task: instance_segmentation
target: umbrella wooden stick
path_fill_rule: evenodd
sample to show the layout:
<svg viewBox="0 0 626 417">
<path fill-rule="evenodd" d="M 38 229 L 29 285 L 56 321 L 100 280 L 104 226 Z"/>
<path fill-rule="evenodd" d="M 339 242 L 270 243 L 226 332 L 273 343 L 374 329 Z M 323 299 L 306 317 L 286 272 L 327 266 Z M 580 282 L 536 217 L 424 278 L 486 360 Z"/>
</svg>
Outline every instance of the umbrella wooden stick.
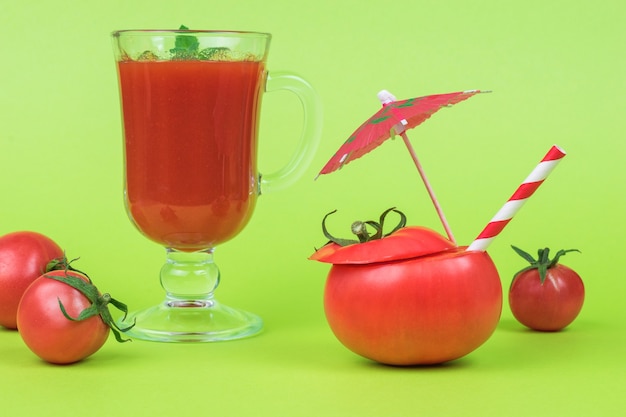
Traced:
<svg viewBox="0 0 626 417">
<path fill-rule="evenodd" d="M 449 240 L 453 242 L 456 246 L 456 241 L 454 237 L 444 214 L 439 203 L 429 182 L 426 176 L 421 164 L 418 159 L 416 153 L 405 132 L 401 132 L 400 134 L 415 164 L 427 190 L 430 197 L 433 203 L 447 235 Z"/>
</svg>

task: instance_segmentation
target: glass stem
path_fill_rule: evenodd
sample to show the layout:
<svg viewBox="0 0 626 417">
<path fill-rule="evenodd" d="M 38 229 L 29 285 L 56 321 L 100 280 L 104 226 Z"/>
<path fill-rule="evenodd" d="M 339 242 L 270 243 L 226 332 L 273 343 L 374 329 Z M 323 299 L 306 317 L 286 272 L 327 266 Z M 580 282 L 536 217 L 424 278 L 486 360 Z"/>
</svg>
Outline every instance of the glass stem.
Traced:
<svg viewBox="0 0 626 417">
<path fill-rule="evenodd" d="M 195 252 L 184 252 L 173 249 L 167 247 L 166 252 L 167 260 L 160 273 L 161 284 L 166 292 L 166 304 L 171 307 L 211 307 L 214 303 L 213 294 L 219 283 L 220 277 L 219 269 L 213 260 L 213 248 Z"/>
</svg>

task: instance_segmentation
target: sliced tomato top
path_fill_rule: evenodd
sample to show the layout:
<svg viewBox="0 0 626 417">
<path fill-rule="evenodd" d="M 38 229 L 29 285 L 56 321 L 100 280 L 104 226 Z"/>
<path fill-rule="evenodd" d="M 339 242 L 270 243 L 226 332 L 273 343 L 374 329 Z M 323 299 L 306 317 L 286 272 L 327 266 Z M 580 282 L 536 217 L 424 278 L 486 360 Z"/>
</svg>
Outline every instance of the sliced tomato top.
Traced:
<svg viewBox="0 0 626 417">
<path fill-rule="evenodd" d="M 363 243 L 357 243 L 345 246 L 341 246 L 335 243 L 330 243 L 317 250 L 309 259 L 332 264 L 366 264 L 402 260 L 433 254 L 455 248 L 455 244 L 438 233 L 428 228 L 420 226 L 407 226 L 382 239 L 373 240 Z"/>
</svg>

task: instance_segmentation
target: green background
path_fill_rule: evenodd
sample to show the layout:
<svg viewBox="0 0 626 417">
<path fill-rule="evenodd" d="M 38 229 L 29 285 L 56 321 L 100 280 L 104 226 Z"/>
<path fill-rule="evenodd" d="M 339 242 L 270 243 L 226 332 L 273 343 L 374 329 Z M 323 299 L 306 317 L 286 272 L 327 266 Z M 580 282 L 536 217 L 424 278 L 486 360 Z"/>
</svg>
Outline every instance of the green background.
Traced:
<svg viewBox="0 0 626 417">
<path fill-rule="evenodd" d="M 0 330 L 0 407 L 3 415 L 171 415 L 175 413 L 232 416 L 450 416 L 614 416 L 626 409 L 624 276 L 625 148 L 624 96 L 626 92 L 626 4 L 622 0 L 590 1 L 447 1 L 399 0 L 392 2 L 326 0 L 232 1 L 43 0 L 0 3 L 1 64 L 0 69 L 0 159 L 2 167 L 0 233 L 30 228 L 53 237 L 92 276 L 101 289 L 139 308 L 161 300 L 157 274 L 164 257 L 162 249 L 138 235 L 125 215 L 122 198 L 122 145 L 117 83 L 109 34 L 115 29 L 174 28 L 183 23 L 192 28 L 266 31 L 274 34 L 268 69 L 299 72 L 315 86 L 326 110 L 321 145 L 305 178 L 287 191 L 262 197 L 251 223 L 241 235 L 217 249 L 216 258 L 224 277 L 217 296 L 224 302 L 259 313 L 266 322 L 265 332 L 252 339 L 220 344 L 161 344 L 138 341 L 120 346 L 111 338 L 99 353 L 78 365 L 61 367 L 44 364 L 27 349 L 16 332 Z M 375 93 L 384 88 L 402 98 L 477 88 L 494 90 L 439 113 L 409 133 L 460 244 L 468 244 L 555 142 L 569 154 L 488 250 L 500 271 L 504 289 L 524 262 L 508 247 L 511 243 L 533 252 L 540 247 L 581 249 L 562 259 L 585 279 L 588 297 L 579 318 L 564 332 L 549 335 L 527 331 L 514 321 L 505 301 L 501 323 L 492 338 L 469 356 L 441 367 L 396 368 L 378 365 L 355 355 L 339 344 L 327 327 L 321 304 L 327 266 L 306 259 L 324 241 L 320 228 L 321 216 L 335 208 L 334 231 L 358 218 L 371 219 L 392 205 L 405 211 L 411 223 L 442 229 L 401 140 L 391 141 L 337 173 L 312 179 L 349 134 L 379 107 Z M 302 120 L 296 99 L 283 92 L 264 96 L 260 152 L 260 168 L 268 172 L 283 165 Z"/>
</svg>

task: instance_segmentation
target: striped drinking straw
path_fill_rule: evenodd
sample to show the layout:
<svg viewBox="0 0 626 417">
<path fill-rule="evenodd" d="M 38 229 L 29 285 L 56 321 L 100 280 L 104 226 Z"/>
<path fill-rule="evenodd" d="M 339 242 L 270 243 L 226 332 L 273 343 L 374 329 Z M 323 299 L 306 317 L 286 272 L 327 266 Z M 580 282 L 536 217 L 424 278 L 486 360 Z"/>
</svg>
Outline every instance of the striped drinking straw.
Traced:
<svg viewBox="0 0 626 417">
<path fill-rule="evenodd" d="M 516 213 L 520 210 L 523 205 L 537 189 L 566 154 L 562 149 L 554 145 L 545 156 L 504 205 L 491 220 L 483 230 L 472 243 L 468 246 L 467 251 L 485 251 L 489 245 L 498 235 L 511 220 Z"/>
</svg>

